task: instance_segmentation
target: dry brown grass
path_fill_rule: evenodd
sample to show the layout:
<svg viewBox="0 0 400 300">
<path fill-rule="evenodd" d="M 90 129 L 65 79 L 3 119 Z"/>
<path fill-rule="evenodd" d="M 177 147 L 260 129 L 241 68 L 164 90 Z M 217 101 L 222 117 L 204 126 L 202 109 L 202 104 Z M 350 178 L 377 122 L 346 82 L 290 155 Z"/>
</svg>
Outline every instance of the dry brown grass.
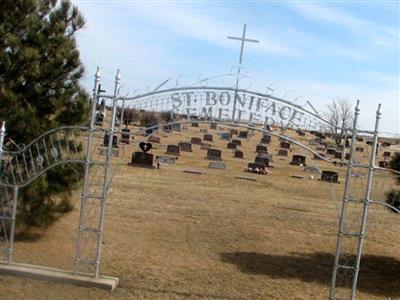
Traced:
<svg viewBox="0 0 400 300">
<path fill-rule="evenodd" d="M 310 159 L 312 155 L 308 154 L 307 163 L 326 169 L 339 171 L 342 184 L 332 184 L 309 179 L 300 167 L 288 165 L 292 154 L 305 152 L 295 147 L 287 159 L 274 158 L 272 173 L 266 176 L 247 174 L 258 178 L 256 182 L 235 179 L 235 175 L 244 175 L 243 167 L 254 158 L 254 150 L 261 133 L 243 145 L 245 160 L 233 159 L 230 151 L 226 149 L 226 141 L 220 141 L 215 130 L 213 146 L 222 149 L 226 170 L 207 170 L 208 161 L 204 159 L 205 151 L 194 145 L 194 153 L 183 152 L 176 165 L 162 166 L 159 171 L 126 166 L 134 146 L 126 148 L 114 162 L 115 173 L 106 213 L 105 242 L 103 249 L 101 270 L 103 274 L 119 276 L 121 286 L 113 293 L 98 290 L 4 276 L 0 277 L 0 299 L 323 299 L 327 298 L 335 247 L 338 221 L 337 206 L 341 201 L 345 169 Z M 400 227 L 400 217 L 379 207 L 372 206 L 359 284 L 358 299 L 400 299 L 400 240 L 398 234 Z M 15 261 L 72 269 L 77 222 L 79 211 L 77 191 L 75 210 L 61 219 L 45 232 L 33 231 L 16 242 Z M 161 136 L 162 143 L 166 144 L 186 140 L 193 136 L 203 137 L 195 127 L 183 133 Z M 392 181 L 385 183 L 379 175 L 374 186 L 374 195 L 381 195 L 393 185 Z M 183 168 L 205 169 L 206 174 L 200 175 L 182 173 Z M 268 147 L 272 153 L 276 153 L 278 139 L 273 137 L 273 144 Z M 363 186 L 355 180 L 354 187 L 360 195 Z M 164 153 L 164 148 L 160 146 L 152 151 L 156 155 Z M 290 174 L 303 174 L 305 179 L 290 178 Z"/>
</svg>

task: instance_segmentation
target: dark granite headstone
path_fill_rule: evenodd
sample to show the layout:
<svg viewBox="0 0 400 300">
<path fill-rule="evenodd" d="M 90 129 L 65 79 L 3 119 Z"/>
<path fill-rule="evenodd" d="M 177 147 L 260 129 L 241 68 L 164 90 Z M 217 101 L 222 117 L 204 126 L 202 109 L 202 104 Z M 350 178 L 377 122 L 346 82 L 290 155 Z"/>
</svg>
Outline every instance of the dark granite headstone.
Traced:
<svg viewBox="0 0 400 300">
<path fill-rule="evenodd" d="M 391 156 L 391 152 L 387 151 L 386 150 L 383 154 L 383 157 L 390 157 Z"/>
<path fill-rule="evenodd" d="M 238 130 L 236 129 L 231 129 L 231 135 L 238 135 Z"/>
<path fill-rule="evenodd" d="M 373 145 L 373 141 L 366 141 L 366 144 L 372 146 Z"/>
<path fill-rule="evenodd" d="M 197 145 L 201 145 L 202 141 L 201 142 L 201 138 L 196 137 L 192 137 L 191 139 L 191 143 Z"/>
<path fill-rule="evenodd" d="M 95 121 L 95 125 L 97 126 L 101 126 L 103 125 L 104 117 L 103 113 L 100 112 L 96 114 Z"/>
<path fill-rule="evenodd" d="M 255 163 L 259 164 L 263 164 L 267 167 L 269 167 L 269 159 L 265 157 L 261 157 L 257 156 L 255 158 Z"/>
<path fill-rule="evenodd" d="M 270 144 L 271 140 L 271 136 L 269 135 L 263 135 L 262 139 L 261 139 L 260 143 L 265 144 Z"/>
<path fill-rule="evenodd" d="M 210 125 L 210 129 L 216 130 L 217 128 L 217 123 L 211 123 Z"/>
<path fill-rule="evenodd" d="M 160 137 L 157 137 L 153 135 L 149 137 L 148 140 L 149 142 L 156 143 L 160 143 Z"/>
<path fill-rule="evenodd" d="M 178 156 L 180 155 L 180 149 L 178 145 L 167 145 L 167 147 L 166 154 Z"/>
<path fill-rule="evenodd" d="M 338 182 L 339 175 L 338 172 L 330 171 L 322 171 L 321 178 L 320 180 L 323 181 L 335 183 L 339 183 Z"/>
<path fill-rule="evenodd" d="M 338 159 L 342 159 L 343 155 L 343 152 L 339 151 L 336 151 L 335 154 L 335 158 Z"/>
<path fill-rule="evenodd" d="M 241 138 L 248 138 L 248 131 L 239 131 L 238 137 Z"/>
<path fill-rule="evenodd" d="M 326 153 L 329 155 L 335 155 L 336 151 L 336 148 L 330 148 L 332 147 L 328 148 Z"/>
<path fill-rule="evenodd" d="M 235 139 L 234 138 L 231 142 L 237 145 L 237 146 L 241 146 L 241 140 Z"/>
<path fill-rule="evenodd" d="M 113 135 L 112 147 L 113 147 L 117 148 L 118 146 L 118 137 L 115 135 Z M 109 138 L 109 134 L 105 134 L 103 141 L 103 145 L 107 147 L 108 146 Z"/>
<path fill-rule="evenodd" d="M 212 143 L 213 139 L 213 135 L 211 134 L 204 134 L 203 140 L 206 141 L 211 141 Z"/>
<path fill-rule="evenodd" d="M 279 149 L 278 152 L 277 156 L 278 155 L 279 156 L 283 156 L 287 157 L 288 156 L 288 152 L 287 149 Z"/>
<path fill-rule="evenodd" d="M 236 149 L 237 145 L 237 144 L 230 142 L 232 143 L 228 143 L 227 145 L 227 149 Z"/>
<path fill-rule="evenodd" d="M 236 150 L 234 153 L 234 157 L 237 158 L 244 158 L 243 152 L 239 150 Z"/>
<path fill-rule="evenodd" d="M 191 152 L 193 151 L 192 146 L 192 144 L 187 142 L 181 142 L 178 144 L 180 151 Z"/>
<path fill-rule="evenodd" d="M 176 124 L 171 124 L 171 129 L 174 131 L 181 131 L 181 124 L 179 123 L 174 123 Z"/>
<path fill-rule="evenodd" d="M 362 137 L 357 137 L 357 141 L 360 142 L 364 142 L 364 138 Z"/>
<path fill-rule="evenodd" d="M 130 129 L 126 128 L 125 128 L 120 131 L 122 131 L 121 136 L 121 143 L 128 144 L 130 144 Z"/>
<path fill-rule="evenodd" d="M 356 150 L 358 152 L 364 152 L 364 148 L 362 147 L 356 147 L 355 151 Z"/>
<path fill-rule="evenodd" d="M 346 153 L 345 155 L 345 159 L 348 160 L 350 159 L 350 153 Z"/>
<path fill-rule="evenodd" d="M 267 174 L 267 172 L 265 164 L 252 163 L 248 163 L 248 165 L 246 169 L 247 172 L 250 172 L 258 174 Z"/>
<path fill-rule="evenodd" d="M 258 144 L 256 147 L 256 151 L 254 152 L 267 152 L 268 154 L 268 150 L 266 146 L 262 144 Z"/>
<path fill-rule="evenodd" d="M 222 160 L 221 155 L 222 157 L 222 153 L 221 150 L 217 149 L 208 149 L 207 153 L 207 157 L 205 158 L 212 160 Z"/>
<path fill-rule="evenodd" d="M 153 154 L 148 153 L 144 152 L 137 151 L 137 152 L 132 153 L 131 165 L 136 166 L 150 168 L 154 168 L 153 163 Z"/>
<path fill-rule="evenodd" d="M 299 136 L 305 136 L 305 132 L 299 129 L 297 130 L 296 131 Z"/>
<path fill-rule="evenodd" d="M 280 144 L 280 148 L 283 149 L 290 149 L 290 143 L 289 143 L 285 141 L 281 141 Z"/>
<path fill-rule="evenodd" d="M 190 125 L 193 127 L 199 127 L 199 123 L 198 122 L 194 122 Z"/>
<path fill-rule="evenodd" d="M 299 165 L 306 166 L 306 157 L 302 155 L 293 155 L 292 160 L 290 164 L 295 165 Z"/>
<path fill-rule="evenodd" d="M 389 162 L 387 161 L 379 161 L 378 163 L 379 167 L 384 168 L 388 168 L 389 166 Z"/>
</svg>

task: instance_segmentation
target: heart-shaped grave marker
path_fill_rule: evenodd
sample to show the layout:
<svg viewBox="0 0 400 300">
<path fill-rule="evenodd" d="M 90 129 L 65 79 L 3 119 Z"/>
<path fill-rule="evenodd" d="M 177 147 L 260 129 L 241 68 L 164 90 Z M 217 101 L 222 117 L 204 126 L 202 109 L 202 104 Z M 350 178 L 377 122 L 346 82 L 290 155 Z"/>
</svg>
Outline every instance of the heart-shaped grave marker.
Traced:
<svg viewBox="0 0 400 300">
<path fill-rule="evenodd" d="M 151 143 L 141 142 L 140 141 L 139 146 L 143 152 L 147 152 L 151 150 L 152 146 L 152 144 Z"/>
</svg>

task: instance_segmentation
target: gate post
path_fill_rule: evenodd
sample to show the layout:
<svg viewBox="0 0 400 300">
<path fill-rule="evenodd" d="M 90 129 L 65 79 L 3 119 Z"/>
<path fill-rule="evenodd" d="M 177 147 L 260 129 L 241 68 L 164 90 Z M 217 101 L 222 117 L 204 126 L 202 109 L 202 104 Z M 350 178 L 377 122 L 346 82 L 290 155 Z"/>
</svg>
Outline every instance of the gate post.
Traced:
<svg viewBox="0 0 400 300">
<path fill-rule="evenodd" d="M 16 213 L 18 196 L 18 192 L 19 190 L 17 186 L 15 186 L 13 192 L 12 209 L 11 222 L 10 231 L 9 242 L 9 246 L 7 256 L 7 264 L 10 265 L 12 261 L 12 257 L 14 248 L 13 249 L 14 243 L 15 228 L 16 218 Z"/>
<path fill-rule="evenodd" d="M 332 275 L 331 285 L 329 297 L 330 300 L 335 300 L 335 293 L 337 273 L 338 269 L 339 261 L 341 250 L 341 233 L 343 230 L 345 222 L 345 215 L 346 207 L 348 200 L 348 193 L 350 186 L 351 171 L 353 166 L 353 154 L 355 150 L 358 117 L 360 113 L 359 105 L 360 101 L 358 99 L 356 104 L 353 122 L 352 133 L 352 140 L 350 149 L 348 165 L 344 189 L 342 206 L 340 215 L 338 236 L 337 238 L 336 251 Z"/>
<path fill-rule="evenodd" d="M 375 165 L 376 151 L 378 140 L 378 135 L 379 121 L 381 117 L 381 104 L 379 104 L 376 113 L 376 118 L 373 138 L 372 151 L 370 158 L 368 176 L 367 181 L 367 185 L 364 203 L 363 209 L 362 220 L 358 245 L 356 261 L 355 273 L 353 278 L 351 300 L 355 299 L 359 270 L 361 258 L 362 254 L 363 242 L 365 236 L 368 213 L 370 202 L 371 187 L 374 173 L 375 169 Z"/>
<path fill-rule="evenodd" d="M 98 99 L 98 92 L 100 84 L 100 70 L 98 66 L 95 75 L 95 80 L 93 92 L 92 101 L 90 120 L 88 134 L 88 141 L 85 161 L 84 166 L 84 178 L 83 187 L 80 204 L 80 213 L 79 220 L 78 235 L 76 244 L 75 267 L 74 273 L 79 274 L 79 268 L 81 252 L 80 250 L 81 238 L 81 234 L 83 229 L 84 223 L 84 212 L 86 204 L 88 189 L 89 179 L 90 167 L 92 163 L 92 153 L 93 135 Z"/>
</svg>

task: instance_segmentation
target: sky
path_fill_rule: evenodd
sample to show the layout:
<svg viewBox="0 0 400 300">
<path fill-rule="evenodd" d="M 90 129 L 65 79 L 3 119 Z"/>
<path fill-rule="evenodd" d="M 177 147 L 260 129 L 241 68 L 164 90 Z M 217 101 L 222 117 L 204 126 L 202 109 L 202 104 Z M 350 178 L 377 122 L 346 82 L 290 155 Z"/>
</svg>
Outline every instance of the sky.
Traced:
<svg viewBox="0 0 400 300">
<path fill-rule="evenodd" d="M 382 132 L 400 133 L 400 24 L 400 1 L 188 1 L 116 1 L 72 0 L 86 19 L 86 26 L 76 34 L 82 61 L 86 70 L 82 82 L 88 91 L 92 90 L 94 74 L 97 66 L 101 69 L 103 88 L 112 95 L 115 74 L 117 69 L 121 70 L 121 94 L 130 96 L 152 90 L 164 81 L 171 78 L 164 87 L 185 86 L 201 79 L 224 75 L 208 82 L 218 85 L 233 87 L 236 81 L 232 75 L 237 69 L 240 47 L 240 41 L 228 40 L 226 36 L 241 36 L 244 24 L 248 24 L 246 38 L 257 39 L 260 43 L 245 43 L 240 87 L 251 90 L 274 95 L 302 105 L 309 101 L 319 112 L 326 111 L 326 106 L 336 99 L 347 99 L 354 104 L 358 98 L 361 102 L 360 127 L 369 130 L 373 129 L 377 103 L 382 103 L 382 117 L 380 128 Z"/>
</svg>

